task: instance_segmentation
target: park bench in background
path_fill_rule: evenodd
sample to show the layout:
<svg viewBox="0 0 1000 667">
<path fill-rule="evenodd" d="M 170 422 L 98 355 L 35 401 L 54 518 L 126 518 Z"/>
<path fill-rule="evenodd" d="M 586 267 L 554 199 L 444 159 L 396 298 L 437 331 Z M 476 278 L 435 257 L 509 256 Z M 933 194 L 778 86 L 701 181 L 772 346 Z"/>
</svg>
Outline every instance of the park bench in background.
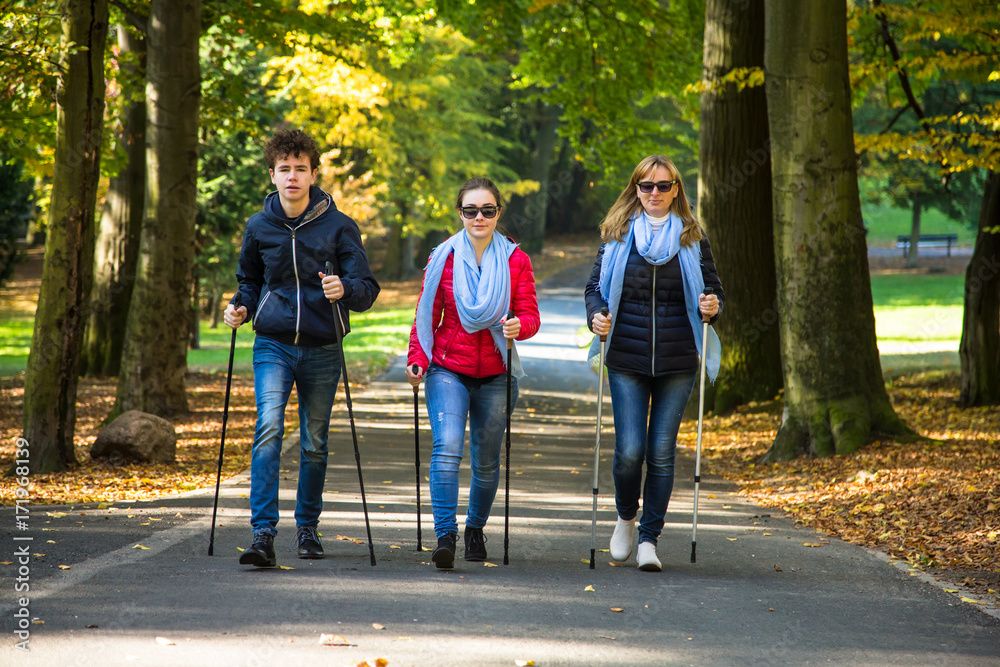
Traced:
<svg viewBox="0 0 1000 667">
<path fill-rule="evenodd" d="M 957 246 L 958 235 L 953 233 L 947 234 L 923 234 L 919 235 L 918 244 L 917 248 L 928 247 L 947 247 L 947 256 L 951 257 L 951 249 L 953 244 Z M 907 256 L 910 244 L 911 235 L 898 235 L 896 247 L 902 249 L 903 257 Z"/>
</svg>

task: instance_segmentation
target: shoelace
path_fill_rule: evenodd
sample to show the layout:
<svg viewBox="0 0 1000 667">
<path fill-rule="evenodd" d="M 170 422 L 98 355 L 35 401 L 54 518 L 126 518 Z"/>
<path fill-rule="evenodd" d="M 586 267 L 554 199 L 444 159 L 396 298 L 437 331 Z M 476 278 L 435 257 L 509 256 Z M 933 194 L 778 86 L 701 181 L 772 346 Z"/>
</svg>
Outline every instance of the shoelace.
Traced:
<svg viewBox="0 0 1000 667">
<path fill-rule="evenodd" d="M 488 541 L 486 536 L 480 531 L 475 531 L 470 533 L 470 550 L 474 550 L 485 545 L 486 542 Z"/>
<path fill-rule="evenodd" d="M 320 544 L 317 527 L 313 526 L 302 526 L 297 528 L 296 536 L 290 544 L 290 548 L 295 548 L 304 540 L 308 539 Z"/>
<path fill-rule="evenodd" d="M 251 548 L 256 549 L 265 550 L 268 544 L 270 535 L 266 533 L 257 533 L 254 537 Z"/>
</svg>

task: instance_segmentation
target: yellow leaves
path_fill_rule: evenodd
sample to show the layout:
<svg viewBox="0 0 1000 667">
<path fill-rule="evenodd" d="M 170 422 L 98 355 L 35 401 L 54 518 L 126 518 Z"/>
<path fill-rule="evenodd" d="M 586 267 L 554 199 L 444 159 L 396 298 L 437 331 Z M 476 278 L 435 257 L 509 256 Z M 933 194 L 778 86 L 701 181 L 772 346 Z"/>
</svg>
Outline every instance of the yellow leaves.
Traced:
<svg viewBox="0 0 1000 667">
<path fill-rule="evenodd" d="M 288 566 L 281 565 L 277 565 L 275 569 L 284 570 L 294 570 L 295 568 Z"/>
<path fill-rule="evenodd" d="M 808 542 L 803 542 L 802 545 L 803 546 L 811 548 L 816 548 L 821 547 L 824 545 L 822 543 Z"/>
<path fill-rule="evenodd" d="M 58 564 L 58 568 L 62 570 L 70 570 L 71 568 L 71 566 L 67 565 L 60 564 L 59 566 Z"/>
<path fill-rule="evenodd" d="M 981 605 L 985 605 L 985 602 L 983 602 L 970 598 L 966 596 L 961 596 L 960 599 L 963 602 L 969 604 Z"/>
<path fill-rule="evenodd" d="M 515 659 L 514 663 L 516 667 L 533 667 L 535 664 L 534 660 L 528 659 Z"/>
<path fill-rule="evenodd" d="M 587 585 L 584 590 L 585 591 L 591 592 L 595 592 L 593 585 Z"/>
<path fill-rule="evenodd" d="M 162 646 L 173 646 L 177 644 L 173 641 L 168 638 L 160 636 L 157 636 L 155 639 L 156 643 Z"/>
<path fill-rule="evenodd" d="M 624 610 L 624 608 L 618 607 L 612 607 L 611 606 L 610 611 L 617 613 L 622 613 Z"/>
<path fill-rule="evenodd" d="M 132 547 L 133 549 L 137 548 L 141 550 L 148 550 L 151 548 L 141 545 L 142 544 L 137 544 Z"/>
<path fill-rule="evenodd" d="M 385 626 L 380 623 L 374 622 L 373 624 L 372 622 L 372 627 L 376 630 L 386 630 Z"/>
<path fill-rule="evenodd" d="M 499 566 L 495 563 L 493 563 L 486 561 L 483 562 L 484 567 L 497 567 Z"/>
</svg>

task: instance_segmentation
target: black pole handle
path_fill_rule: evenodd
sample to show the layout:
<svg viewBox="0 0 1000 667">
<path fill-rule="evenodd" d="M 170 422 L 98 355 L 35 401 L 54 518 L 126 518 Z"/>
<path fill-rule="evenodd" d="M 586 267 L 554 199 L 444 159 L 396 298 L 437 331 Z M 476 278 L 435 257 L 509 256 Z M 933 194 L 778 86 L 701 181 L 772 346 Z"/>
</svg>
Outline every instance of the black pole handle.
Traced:
<svg viewBox="0 0 1000 667">
<path fill-rule="evenodd" d="M 600 314 L 605 317 L 608 317 L 609 313 L 609 310 L 607 306 L 603 306 L 600 311 Z M 600 336 L 601 342 L 606 342 L 607 336 L 606 334 Z"/>
<path fill-rule="evenodd" d="M 410 369 L 412 374 L 416 377 L 419 367 L 417 364 L 413 364 Z M 413 387 L 413 393 L 416 395 L 419 391 L 419 385 Z"/>
<path fill-rule="evenodd" d="M 506 320 L 517 317 L 514 312 L 513 309 L 509 309 L 506 316 Z M 506 345 L 508 350 L 512 349 L 513 345 L 513 339 L 507 338 L 506 341 Z"/>
<path fill-rule="evenodd" d="M 711 286 L 706 286 L 703 290 L 703 294 L 707 296 L 714 294 L 714 290 Z M 707 322 L 712 318 L 702 315 L 703 322 Z"/>
</svg>

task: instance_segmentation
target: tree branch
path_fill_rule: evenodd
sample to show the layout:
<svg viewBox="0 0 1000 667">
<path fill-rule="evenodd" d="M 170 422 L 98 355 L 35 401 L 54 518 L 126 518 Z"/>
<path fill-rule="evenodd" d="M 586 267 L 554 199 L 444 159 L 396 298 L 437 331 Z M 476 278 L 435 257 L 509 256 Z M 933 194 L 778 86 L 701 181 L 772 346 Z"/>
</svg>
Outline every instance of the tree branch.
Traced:
<svg viewBox="0 0 1000 667">
<path fill-rule="evenodd" d="M 119 9 L 125 16 L 127 23 L 141 32 L 145 35 L 148 34 L 148 16 L 145 16 L 135 11 L 124 3 L 122 0 L 110 0 L 110 4 Z"/>
<path fill-rule="evenodd" d="M 907 74 L 898 64 L 901 57 L 898 47 L 889 30 L 888 20 L 884 11 L 880 10 L 876 12 L 879 23 L 880 32 L 885 43 L 890 52 L 902 88 L 910 106 L 914 111 L 922 127 L 926 128 L 926 121 L 923 110 L 913 93 Z M 873 0 L 873 6 L 877 8 L 883 6 L 882 0 Z"/>
</svg>

